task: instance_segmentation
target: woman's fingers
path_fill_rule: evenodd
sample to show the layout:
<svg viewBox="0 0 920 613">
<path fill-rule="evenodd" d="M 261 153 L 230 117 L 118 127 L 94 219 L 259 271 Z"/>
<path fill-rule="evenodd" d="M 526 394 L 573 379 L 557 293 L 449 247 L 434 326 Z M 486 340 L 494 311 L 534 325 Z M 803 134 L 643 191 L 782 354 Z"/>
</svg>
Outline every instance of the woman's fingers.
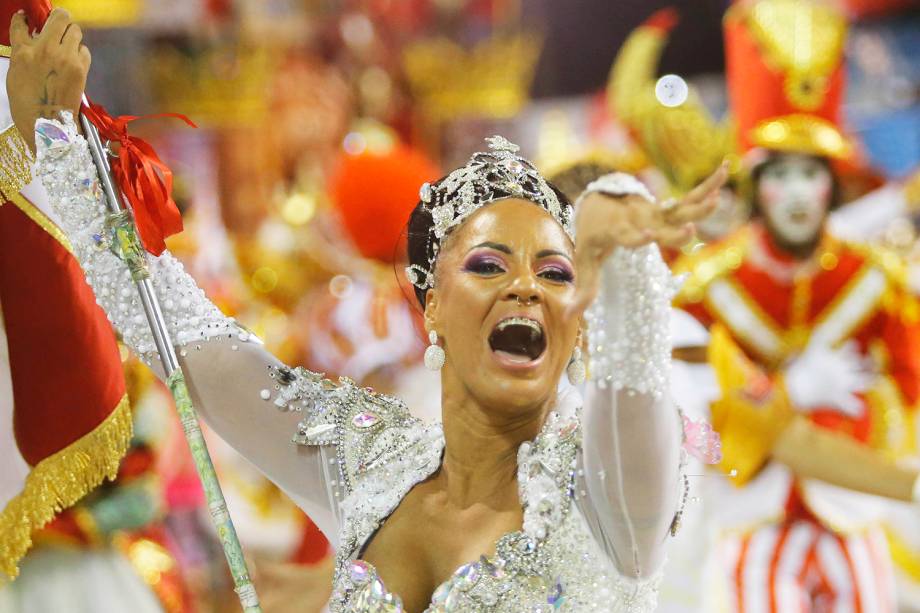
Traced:
<svg viewBox="0 0 920 613">
<path fill-rule="evenodd" d="M 671 208 L 664 211 L 664 216 L 668 223 L 672 225 L 677 225 L 700 220 L 710 215 L 718 206 L 719 192 L 718 191 L 710 193 L 702 201 L 684 200 L 675 205 Z"/>
<path fill-rule="evenodd" d="M 71 23 L 65 32 L 61 41 L 62 47 L 70 54 L 76 54 L 79 52 L 83 37 L 82 30 L 79 25 L 75 23 Z"/>
<path fill-rule="evenodd" d="M 81 44 L 79 50 L 78 54 L 80 59 L 83 63 L 84 68 L 88 71 L 91 64 L 91 53 L 86 45 Z"/>
<path fill-rule="evenodd" d="M 680 247 L 684 245 L 693 238 L 695 231 L 693 223 L 686 223 L 678 226 L 665 226 L 657 230 L 654 236 L 654 240 L 661 245 L 671 247 Z"/>
<path fill-rule="evenodd" d="M 711 194 L 717 191 L 724 184 L 728 177 L 728 162 L 723 161 L 713 174 L 708 177 L 698 185 L 687 193 L 683 200 L 685 202 L 702 202 Z"/>
<path fill-rule="evenodd" d="M 24 12 L 19 12 L 13 15 L 10 25 L 10 35 L 11 47 L 15 49 L 24 44 L 28 43 L 31 39 L 27 18 Z"/>
<path fill-rule="evenodd" d="M 53 45 L 60 44 L 65 33 L 71 23 L 71 17 L 69 13 L 66 9 L 56 8 L 50 14 L 40 34 L 39 39 L 47 44 Z"/>
<path fill-rule="evenodd" d="M 646 228 L 642 228 L 630 223 L 622 222 L 613 226 L 611 230 L 616 245 L 627 247 L 639 247 L 653 240 L 653 230 Z"/>
</svg>

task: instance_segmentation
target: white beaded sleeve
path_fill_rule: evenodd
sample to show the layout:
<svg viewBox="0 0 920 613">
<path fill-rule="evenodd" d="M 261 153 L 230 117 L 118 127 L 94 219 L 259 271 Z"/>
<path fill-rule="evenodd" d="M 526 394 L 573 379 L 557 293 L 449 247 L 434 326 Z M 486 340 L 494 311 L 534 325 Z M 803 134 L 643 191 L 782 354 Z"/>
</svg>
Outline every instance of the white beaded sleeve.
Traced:
<svg viewBox="0 0 920 613">
<path fill-rule="evenodd" d="M 106 226 L 107 214 L 96 170 L 85 140 L 78 134 L 71 113 L 65 112 L 61 122 L 39 118 L 36 124 L 37 167 L 39 176 L 63 225 L 62 229 L 71 240 L 76 257 L 82 267 L 99 303 L 126 344 L 148 364 L 155 362 L 156 349 L 128 267 L 111 249 L 110 231 Z M 226 317 L 211 303 L 178 261 L 166 251 L 161 257 L 148 257 L 148 264 L 151 277 L 162 298 L 161 305 L 173 342 L 176 346 L 241 332 L 232 319 Z"/>
<path fill-rule="evenodd" d="M 639 580 L 652 580 L 664 562 L 664 543 L 676 524 L 684 488 L 681 417 L 669 394 L 671 353 L 670 328 L 670 302 L 678 286 L 654 243 L 637 249 L 617 248 L 604 264 L 599 296 L 587 312 L 591 379 L 587 385 L 584 410 L 583 475 L 585 496 L 578 502 L 595 535 L 624 575 Z M 617 173 L 594 182 L 588 189 L 613 195 L 636 194 L 649 199 L 649 206 L 657 206 L 643 185 L 631 176 Z"/>
<path fill-rule="evenodd" d="M 323 446 L 306 447 L 290 441 L 297 431 L 303 406 L 293 406 L 283 394 L 284 381 L 278 381 L 278 372 L 291 372 L 254 337 L 221 312 L 207 297 L 174 257 L 165 251 L 160 257 L 147 256 L 150 278 L 159 299 L 172 342 L 176 349 L 196 408 L 212 429 L 290 495 L 334 542 L 337 538 L 337 515 L 335 451 Z M 162 377 L 153 339 L 128 266 L 111 247 L 111 230 L 98 176 L 85 139 L 77 132 L 71 113 L 63 113 L 60 121 L 41 119 L 36 123 L 37 171 L 80 263 L 100 305 L 125 343 Z M 327 392 L 324 383 L 311 380 L 317 398 Z"/>
</svg>

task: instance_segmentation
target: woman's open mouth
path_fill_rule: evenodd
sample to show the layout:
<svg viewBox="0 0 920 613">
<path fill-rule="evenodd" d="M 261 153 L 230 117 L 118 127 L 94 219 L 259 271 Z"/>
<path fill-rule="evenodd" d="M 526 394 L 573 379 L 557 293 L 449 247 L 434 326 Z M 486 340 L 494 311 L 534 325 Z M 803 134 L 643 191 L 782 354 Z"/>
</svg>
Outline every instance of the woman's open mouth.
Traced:
<svg viewBox="0 0 920 613">
<path fill-rule="evenodd" d="M 519 316 L 513 316 L 502 320 L 495 327 L 489 337 L 489 344 L 491 349 L 502 362 L 511 365 L 527 365 L 538 359 L 544 352 L 546 348 L 546 339 L 542 324 L 531 318 Z"/>
</svg>

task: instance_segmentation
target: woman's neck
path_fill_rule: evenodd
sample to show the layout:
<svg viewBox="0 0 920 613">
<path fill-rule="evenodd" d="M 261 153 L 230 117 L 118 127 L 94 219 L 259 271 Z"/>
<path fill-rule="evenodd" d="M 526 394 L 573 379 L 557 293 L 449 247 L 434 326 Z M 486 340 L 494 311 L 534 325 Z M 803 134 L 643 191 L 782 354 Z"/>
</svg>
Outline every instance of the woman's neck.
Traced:
<svg viewBox="0 0 920 613">
<path fill-rule="evenodd" d="M 458 399 L 451 394 L 444 394 L 442 412 L 445 443 L 444 459 L 441 470 L 441 477 L 445 482 L 446 493 L 450 501 L 460 507 L 465 507 L 478 502 L 493 501 L 507 494 L 507 486 L 515 482 L 517 474 L 517 455 L 520 444 L 533 439 L 540 432 L 549 406 L 539 406 L 510 415 L 503 412 L 491 411 L 468 397 Z"/>
</svg>

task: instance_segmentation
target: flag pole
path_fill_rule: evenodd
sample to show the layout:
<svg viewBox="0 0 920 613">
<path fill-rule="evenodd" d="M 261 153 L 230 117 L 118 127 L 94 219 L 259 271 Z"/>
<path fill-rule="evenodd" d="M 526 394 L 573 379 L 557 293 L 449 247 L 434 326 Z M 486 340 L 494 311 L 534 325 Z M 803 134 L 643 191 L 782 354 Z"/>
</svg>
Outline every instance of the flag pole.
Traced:
<svg viewBox="0 0 920 613">
<path fill-rule="evenodd" d="M 109 214 L 105 224 L 112 233 L 115 251 L 127 264 L 136 287 L 165 372 L 167 384 L 172 394 L 187 443 L 190 449 L 199 478 L 204 490 L 210 516 L 220 541 L 233 578 L 235 590 L 245 613 L 262 613 L 259 601 L 209 453 L 188 391 L 183 372 L 171 340 L 148 270 L 146 252 L 142 246 L 129 208 L 125 205 L 112 175 L 109 159 L 110 152 L 102 141 L 96 126 L 81 112 L 80 121 L 102 185 Z M 84 95 L 83 104 L 89 106 L 89 100 Z"/>
</svg>

